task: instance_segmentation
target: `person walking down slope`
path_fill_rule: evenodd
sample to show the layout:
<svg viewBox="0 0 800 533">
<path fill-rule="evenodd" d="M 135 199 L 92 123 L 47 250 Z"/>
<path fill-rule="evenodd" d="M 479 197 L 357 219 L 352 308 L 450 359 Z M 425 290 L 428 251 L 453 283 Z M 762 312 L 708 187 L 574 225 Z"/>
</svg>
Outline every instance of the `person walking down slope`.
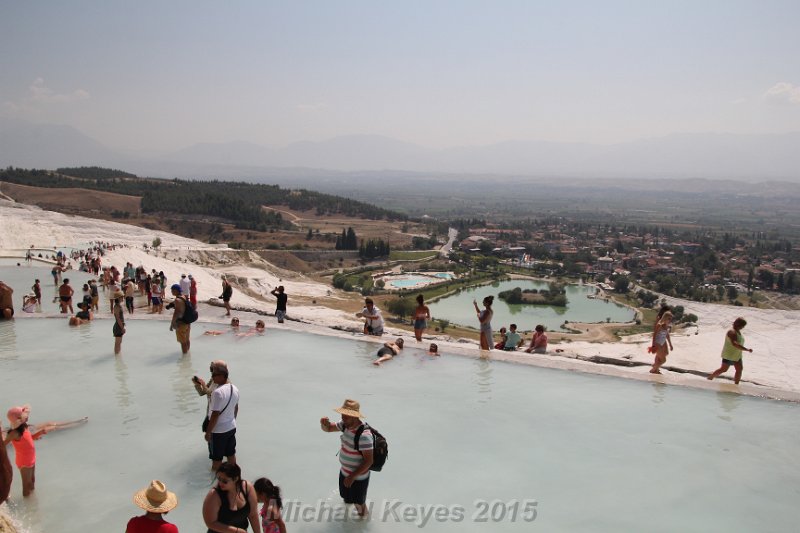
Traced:
<svg viewBox="0 0 800 533">
<path fill-rule="evenodd" d="M 728 370 L 732 364 L 735 369 L 734 383 L 738 385 L 740 381 L 743 369 L 742 354 L 743 351 L 753 352 L 753 350 L 745 347 L 744 344 L 745 340 L 741 332 L 748 322 L 743 318 L 739 317 L 734 322 L 731 330 L 727 332 L 724 343 L 722 353 L 722 363 L 719 369 L 710 374 L 707 379 L 712 380 Z"/>
<path fill-rule="evenodd" d="M 651 351 L 655 353 L 654 362 L 650 372 L 654 374 L 660 374 L 660 367 L 666 362 L 668 353 L 674 349 L 671 342 L 670 333 L 673 315 L 671 311 L 666 311 L 661 318 L 656 324 L 654 330 Z"/>
</svg>

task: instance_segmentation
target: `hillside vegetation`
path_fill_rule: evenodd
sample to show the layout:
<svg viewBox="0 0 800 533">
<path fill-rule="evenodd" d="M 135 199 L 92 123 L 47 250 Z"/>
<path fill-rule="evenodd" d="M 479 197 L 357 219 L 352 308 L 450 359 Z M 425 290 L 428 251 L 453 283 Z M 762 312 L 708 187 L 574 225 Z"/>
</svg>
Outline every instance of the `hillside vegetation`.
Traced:
<svg viewBox="0 0 800 533">
<path fill-rule="evenodd" d="M 262 206 L 282 205 L 301 212 L 315 209 L 318 214 L 338 214 L 350 217 L 392 221 L 407 219 L 406 215 L 350 199 L 303 189 L 296 190 L 282 188 L 276 185 L 253 184 L 248 182 L 171 180 L 138 177 L 132 174 L 118 170 L 97 167 L 59 168 L 56 172 L 45 170 L 30 170 L 10 167 L 0 172 L 0 181 L 45 188 L 81 188 L 141 197 L 141 213 L 171 212 L 186 215 L 202 215 L 222 218 L 233 222 L 237 228 L 264 231 L 270 228 L 286 228 L 290 225 L 279 212 L 264 210 Z"/>
</svg>

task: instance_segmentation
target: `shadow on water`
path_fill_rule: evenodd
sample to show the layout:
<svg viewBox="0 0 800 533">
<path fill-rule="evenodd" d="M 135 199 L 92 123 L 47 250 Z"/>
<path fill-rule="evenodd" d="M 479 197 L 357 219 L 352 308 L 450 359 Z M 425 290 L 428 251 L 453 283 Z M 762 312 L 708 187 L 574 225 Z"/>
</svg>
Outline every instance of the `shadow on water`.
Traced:
<svg viewBox="0 0 800 533">
<path fill-rule="evenodd" d="M 477 385 L 478 399 L 478 403 L 487 403 L 491 401 L 492 386 L 494 382 L 492 376 L 493 370 L 489 352 L 481 352 L 482 356 L 474 362 L 475 374 L 471 381 Z"/>
<path fill-rule="evenodd" d="M 665 397 L 668 387 L 665 383 L 653 382 L 652 384 L 653 394 L 651 398 L 651 402 L 655 404 L 659 404 L 664 402 Z"/>
<path fill-rule="evenodd" d="M 131 392 L 129 387 L 128 389 L 128 366 L 124 359 L 118 355 L 114 359 L 114 377 L 117 381 L 117 388 L 116 393 L 117 403 L 124 414 L 128 411 L 132 404 L 131 399 Z M 128 416 L 124 416 L 122 420 L 127 420 Z"/>
</svg>

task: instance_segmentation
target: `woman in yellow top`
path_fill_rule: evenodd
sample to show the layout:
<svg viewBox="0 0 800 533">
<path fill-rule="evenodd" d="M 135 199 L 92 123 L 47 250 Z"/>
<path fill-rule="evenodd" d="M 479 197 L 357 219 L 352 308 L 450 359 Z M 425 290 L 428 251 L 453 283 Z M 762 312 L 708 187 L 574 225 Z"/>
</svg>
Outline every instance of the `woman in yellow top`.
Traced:
<svg viewBox="0 0 800 533">
<path fill-rule="evenodd" d="M 754 352 L 744 346 L 744 338 L 740 330 L 746 325 L 746 321 L 740 317 L 734 321 L 732 329 L 727 332 L 722 352 L 722 362 L 721 367 L 709 375 L 707 379 L 712 380 L 728 370 L 732 364 L 735 369 L 735 373 L 734 380 L 735 384 L 739 384 L 743 368 L 742 357 L 742 351 Z"/>
</svg>

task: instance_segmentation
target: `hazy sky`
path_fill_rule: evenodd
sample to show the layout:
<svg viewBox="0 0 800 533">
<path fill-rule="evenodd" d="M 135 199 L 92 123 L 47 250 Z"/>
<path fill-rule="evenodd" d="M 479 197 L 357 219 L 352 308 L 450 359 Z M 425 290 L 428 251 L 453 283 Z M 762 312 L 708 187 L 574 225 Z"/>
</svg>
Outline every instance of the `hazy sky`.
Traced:
<svg viewBox="0 0 800 533">
<path fill-rule="evenodd" d="M 321 140 L 345 134 L 380 134 L 430 147 L 493 143 L 513 139 L 611 143 L 680 132 L 766 133 L 800 131 L 800 0 L 469 1 L 465 0 L 276 1 L 78 0 L 39 1 L 1 0 L 0 11 L 0 115 L 41 122 L 69 124 L 115 149 L 170 150 L 201 142 L 248 141 L 277 147 L 297 140 Z"/>
</svg>

